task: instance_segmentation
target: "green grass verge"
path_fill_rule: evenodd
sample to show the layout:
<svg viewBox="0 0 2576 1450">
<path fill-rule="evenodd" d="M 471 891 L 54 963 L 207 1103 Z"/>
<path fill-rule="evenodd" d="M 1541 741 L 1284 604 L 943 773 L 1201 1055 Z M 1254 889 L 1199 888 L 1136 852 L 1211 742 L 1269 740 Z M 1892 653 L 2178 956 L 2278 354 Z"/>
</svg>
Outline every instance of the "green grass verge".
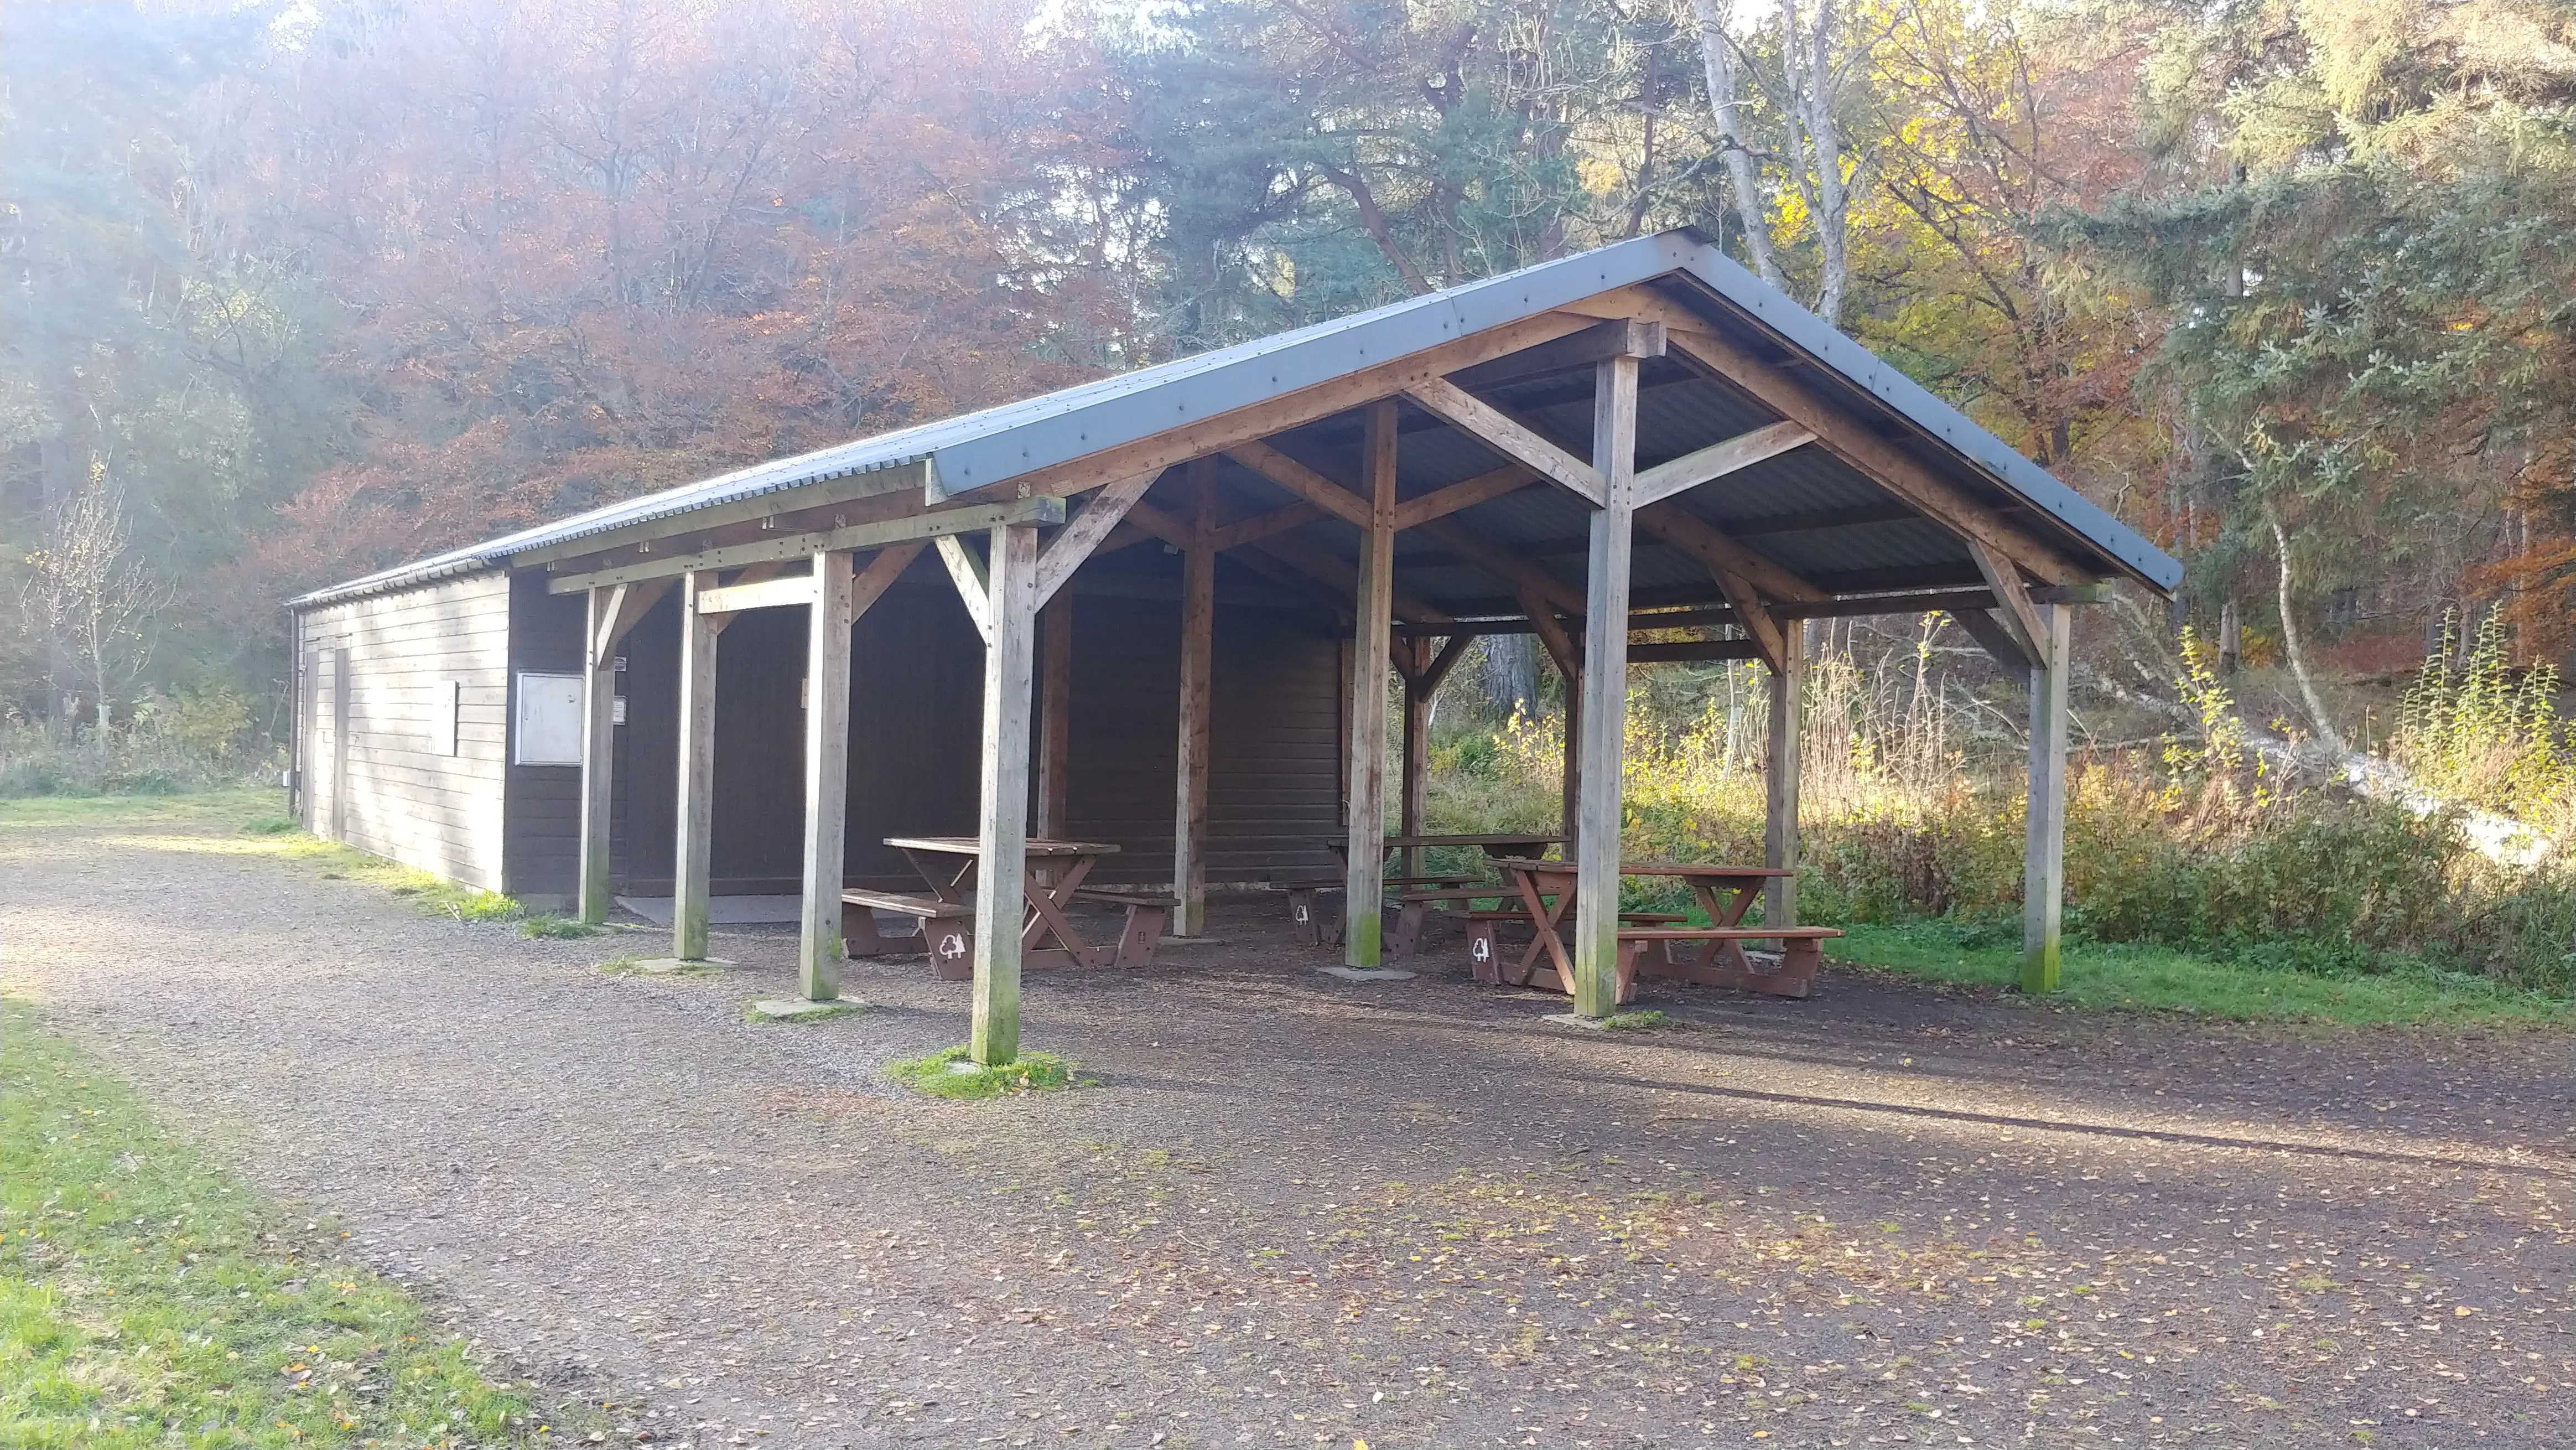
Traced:
<svg viewBox="0 0 2576 1450">
<path fill-rule="evenodd" d="M 555 1438 L 527 1400 L 492 1383 L 414 1298 L 337 1255 L 338 1234 L 281 1216 L 159 1129 L 127 1089 L 77 1049 L 41 1029 L 25 1005 L 0 1000 L 0 1445 L 33 1450 L 138 1450 L 142 1447 L 465 1446 L 542 1446 Z"/>
<path fill-rule="evenodd" d="M 2061 991 L 2049 1000 L 2092 1009 L 2183 1012 L 2224 1020 L 2321 1022 L 2350 1026 L 2563 1024 L 2576 1020 L 2576 1002 L 2508 987 L 2468 974 L 2422 969 L 2375 975 L 2330 976 L 2235 963 L 2162 947 L 2129 944 L 2069 943 L 2061 961 Z M 1841 941 L 1826 943 L 1830 956 L 1917 981 L 1991 988 L 2017 987 L 2022 969 L 2017 945 L 1990 945 L 1944 922 L 1854 926 Z"/>
<path fill-rule="evenodd" d="M 216 824 L 258 821 L 267 830 L 278 829 L 267 823 L 284 821 L 284 829 L 295 829 L 295 821 L 285 815 L 286 793 L 275 787 L 242 787 L 166 795 L 48 796 L 0 798 L 0 827 L 70 825 Z"/>
<path fill-rule="evenodd" d="M 1059 1091 L 1078 1086 L 1097 1086 L 1097 1080 L 1076 1077 L 1079 1065 L 1048 1052 L 1023 1052 L 1013 1064 L 993 1069 L 972 1063 L 967 1046 L 959 1045 L 918 1058 L 895 1062 L 886 1069 L 891 1077 L 920 1094 L 947 1099 L 981 1099 L 1017 1093 Z"/>
</svg>

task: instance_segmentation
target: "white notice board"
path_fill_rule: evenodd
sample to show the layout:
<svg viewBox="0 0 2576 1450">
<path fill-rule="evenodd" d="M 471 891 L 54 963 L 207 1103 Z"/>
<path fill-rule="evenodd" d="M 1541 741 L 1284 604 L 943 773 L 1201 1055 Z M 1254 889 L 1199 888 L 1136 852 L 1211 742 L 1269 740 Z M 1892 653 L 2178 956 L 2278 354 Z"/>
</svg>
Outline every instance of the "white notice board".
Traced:
<svg viewBox="0 0 2576 1450">
<path fill-rule="evenodd" d="M 582 759 L 584 681 L 582 675 L 521 672 L 517 677 L 513 761 L 518 765 L 580 766 Z"/>
</svg>

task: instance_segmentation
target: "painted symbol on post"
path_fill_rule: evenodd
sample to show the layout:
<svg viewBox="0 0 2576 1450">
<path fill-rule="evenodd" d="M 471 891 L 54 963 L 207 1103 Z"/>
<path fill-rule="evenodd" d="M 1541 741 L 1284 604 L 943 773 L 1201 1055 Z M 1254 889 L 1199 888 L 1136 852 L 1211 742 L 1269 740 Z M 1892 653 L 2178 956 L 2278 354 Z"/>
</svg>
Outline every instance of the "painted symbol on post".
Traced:
<svg viewBox="0 0 2576 1450">
<path fill-rule="evenodd" d="M 1479 936 L 1473 939 L 1471 945 L 1471 955 L 1474 960 L 1480 962 L 1490 960 L 1492 953 L 1492 943 L 1485 937 Z"/>
<path fill-rule="evenodd" d="M 955 961 L 967 955 L 965 944 L 961 933 L 952 931 L 942 935 L 938 944 L 937 955 L 944 960 Z"/>
<path fill-rule="evenodd" d="M 1293 920 L 1303 923 L 1309 919 L 1309 910 L 1302 902 L 1293 907 Z"/>
</svg>

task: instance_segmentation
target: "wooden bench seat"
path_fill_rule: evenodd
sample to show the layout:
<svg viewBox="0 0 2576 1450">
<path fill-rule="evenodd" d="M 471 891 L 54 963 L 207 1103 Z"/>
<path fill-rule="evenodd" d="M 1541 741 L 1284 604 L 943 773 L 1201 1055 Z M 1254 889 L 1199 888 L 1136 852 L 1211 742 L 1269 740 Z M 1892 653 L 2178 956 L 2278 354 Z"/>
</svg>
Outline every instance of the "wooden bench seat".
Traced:
<svg viewBox="0 0 2576 1450">
<path fill-rule="evenodd" d="M 1686 927 L 1623 928 L 1619 934 L 1619 972 L 1622 1001 L 1628 1000 L 1640 957 L 1649 946 L 1662 945 L 1664 958 L 1656 974 L 1700 983 L 1793 998 L 1809 997 L 1822 960 L 1821 941 L 1843 936 L 1840 929 L 1821 927 Z M 1776 940 L 1782 945 L 1777 965 L 1765 971 L 1739 951 L 1722 950 L 1728 944 L 1762 940 Z M 1691 941 L 1703 944 L 1698 952 L 1686 958 L 1676 956 L 1672 948 Z"/>
<path fill-rule="evenodd" d="M 1156 945 L 1180 904 L 1176 897 L 1084 888 L 1072 893 L 1074 900 L 1094 904 L 1114 905 L 1124 909 L 1125 921 L 1114 959 L 1122 965 L 1142 966 L 1150 962 Z"/>
<path fill-rule="evenodd" d="M 1504 884 L 1476 885 L 1458 884 L 1427 890 L 1405 890 L 1396 894 L 1397 920 L 1386 941 L 1387 950 L 1394 959 L 1410 959 L 1419 948 L 1423 931 L 1428 926 L 1433 907 L 1447 903 L 1465 903 L 1487 898 L 1508 900 L 1511 888 Z M 1459 878 L 1463 882 L 1473 878 Z"/>
<path fill-rule="evenodd" d="M 1471 975 L 1478 981 L 1491 985 L 1499 983 L 1500 928 L 1509 923 L 1529 924 L 1528 912 L 1515 908 L 1492 910 L 1472 910 L 1462 914 L 1467 926 Z M 1642 927 L 1688 920 L 1687 913 L 1634 911 L 1620 913 L 1621 924 Z"/>
<path fill-rule="evenodd" d="M 944 901 L 934 896 L 861 888 L 843 889 L 843 955 L 850 957 L 870 957 L 924 953 L 929 955 L 942 980 L 970 980 L 972 975 L 973 941 L 971 903 Z M 874 913 L 880 910 L 913 917 L 921 923 L 918 934 L 887 938 L 878 931 Z"/>
</svg>

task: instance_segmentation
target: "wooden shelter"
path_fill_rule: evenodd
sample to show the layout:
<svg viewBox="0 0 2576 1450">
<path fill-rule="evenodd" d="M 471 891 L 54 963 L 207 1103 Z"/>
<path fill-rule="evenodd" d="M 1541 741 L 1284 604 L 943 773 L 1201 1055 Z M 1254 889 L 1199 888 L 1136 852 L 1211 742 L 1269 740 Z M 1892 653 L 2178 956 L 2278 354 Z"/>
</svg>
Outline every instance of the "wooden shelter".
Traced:
<svg viewBox="0 0 2576 1450">
<path fill-rule="evenodd" d="M 1318 837 L 1347 831 L 1346 901 L 1381 900 L 1390 676 L 1403 680 L 1398 820 L 1419 830 L 1431 691 L 1477 635 L 1534 632 L 1573 687 L 1565 813 L 1578 873 L 1577 1010 L 1610 1010 L 1626 670 L 1631 660 L 1760 659 L 1772 678 L 1768 864 L 1794 866 L 1804 619 L 1943 610 L 2032 682 L 2027 984 L 2054 985 L 2061 875 L 2068 610 L 2118 578 L 2167 593 L 2181 577 L 2174 560 L 1687 231 L 1644 237 L 1334 322 L 655 493 L 297 599 L 299 809 L 315 831 L 495 889 L 566 896 L 598 920 L 616 887 L 669 883 L 678 956 L 704 956 L 711 893 L 796 884 L 805 995 L 836 995 L 842 884 L 887 870 L 881 839 L 899 832 L 972 832 L 986 861 L 1019 860 L 1032 827 L 1119 843 L 1128 878 L 1169 881 L 1183 935 L 1198 930 L 1210 886 L 1283 880 L 1324 866 Z M 1016 1055 L 1023 887 L 988 871 L 974 901 L 974 1052 L 989 1063 Z M 1377 963 L 1378 914 L 1349 911 L 1346 960 Z M 1764 919 L 1795 921 L 1794 884 L 1773 885 Z M 1631 644 L 1637 630 L 1695 632 L 1693 641 Z"/>
</svg>

